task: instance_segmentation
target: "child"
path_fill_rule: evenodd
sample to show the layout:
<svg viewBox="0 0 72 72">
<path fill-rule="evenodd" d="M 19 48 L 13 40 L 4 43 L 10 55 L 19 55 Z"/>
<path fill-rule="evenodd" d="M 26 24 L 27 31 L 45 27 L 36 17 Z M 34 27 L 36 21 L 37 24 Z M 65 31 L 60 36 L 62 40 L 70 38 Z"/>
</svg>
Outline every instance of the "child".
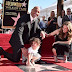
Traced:
<svg viewBox="0 0 72 72">
<path fill-rule="evenodd" d="M 32 66 L 36 63 L 34 62 L 42 57 L 41 56 L 38 52 L 38 50 L 40 46 L 41 42 L 39 38 L 36 38 L 34 37 L 30 39 L 31 48 L 30 46 L 28 49 L 27 60 L 26 65 L 28 66 Z"/>
</svg>

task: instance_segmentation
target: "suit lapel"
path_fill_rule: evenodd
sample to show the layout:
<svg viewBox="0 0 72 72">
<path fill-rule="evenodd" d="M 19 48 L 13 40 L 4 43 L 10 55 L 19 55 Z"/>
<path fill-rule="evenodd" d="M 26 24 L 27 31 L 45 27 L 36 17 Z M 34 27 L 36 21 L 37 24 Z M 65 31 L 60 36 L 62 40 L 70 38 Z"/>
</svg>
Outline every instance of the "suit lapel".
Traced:
<svg viewBox="0 0 72 72">
<path fill-rule="evenodd" d="M 68 20 L 72 20 L 72 16 L 71 14 L 71 19 L 68 19 L 70 18 L 66 15 Z"/>
<path fill-rule="evenodd" d="M 28 22 L 27 23 L 29 30 L 29 35 L 30 37 L 31 26 L 31 22 L 30 21 Z"/>
<path fill-rule="evenodd" d="M 30 37 L 31 25 L 31 20 L 27 22 L 27 23 L 29 30 L 29 35 Z M 35 18 L 34 23 L 35 21 L 34 29 L 34 33 L 36 33 L 37 21 Z M 30 16 L 29 17 L 30 19 Z"/>
<path fill-rule="evenodd" d="M 70 21 L 69 17 L 66 15 L 68 21 Z"/>
</svg>

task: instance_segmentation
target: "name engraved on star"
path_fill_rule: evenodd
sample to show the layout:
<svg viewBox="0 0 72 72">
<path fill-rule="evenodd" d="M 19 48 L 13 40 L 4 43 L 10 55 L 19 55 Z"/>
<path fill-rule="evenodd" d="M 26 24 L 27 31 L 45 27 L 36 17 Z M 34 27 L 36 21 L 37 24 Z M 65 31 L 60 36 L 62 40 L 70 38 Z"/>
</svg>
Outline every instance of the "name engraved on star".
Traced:
<svg viewBox="0 0 72 72">
<path fill-rule="evenodd" d="M 8 10 L 18 10 L 22 11 L 20 10 L 24 11 L 22 10 L 26 11 L 26 4 L 24 8 L 23 6 L 23 3 L 15 2 L 6 1 L 6 4 L 5 9 Z M 24 1 L 24 3 L 25 3 L 25 2 Z"/>
<path fill-rule="evenodd" d="M 15 6 L 20 7 L 24 4 L 18 2 L 14 2 L 6 1 L 6 5 L 9 6 Z"/>
<path fill-rule="evenodd" d="M 5 15 L 10 15 L 17 16 L 17 13 L 15 12 L 5 12 Z"/>
</svg>

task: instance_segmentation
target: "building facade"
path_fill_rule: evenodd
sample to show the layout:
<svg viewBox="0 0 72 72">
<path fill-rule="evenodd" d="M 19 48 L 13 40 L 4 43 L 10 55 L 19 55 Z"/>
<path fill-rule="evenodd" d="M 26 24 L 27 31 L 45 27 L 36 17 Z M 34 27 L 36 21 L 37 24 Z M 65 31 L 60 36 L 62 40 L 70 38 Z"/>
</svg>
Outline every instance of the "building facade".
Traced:
<svg viewBox="0 0 72 72">
<path fill-rule="evenodd" d="M 47 19 L 50 15 L 51 11 L 55 11 L 55 16 L 57 16 L 57 2 L 53 4 L 47 8 L 41 10 L 40 13 L 39 18 L 42 18 L 40 17 L 45 16 L 46 18 Z M 63 4 L 64 4 L 63 8 L 65 11 L 65 13 L 67 8 L 71 8 L 72 11 L 72 0 L 64 0 Z"/>
</svg>

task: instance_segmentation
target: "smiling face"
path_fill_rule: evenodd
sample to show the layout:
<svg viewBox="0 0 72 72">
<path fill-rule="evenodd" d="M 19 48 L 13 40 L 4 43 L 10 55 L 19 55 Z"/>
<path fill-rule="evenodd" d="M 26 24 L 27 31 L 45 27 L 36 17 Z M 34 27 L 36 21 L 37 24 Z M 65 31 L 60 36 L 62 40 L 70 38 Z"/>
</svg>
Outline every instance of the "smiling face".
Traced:
<svg viewBox="0 0 72 72">
<path fill-rule="evenodd" d="M 71 15 L 71 9 L 69 7 L 67 10 L 67 15 Z"/>
<path fill-rule="evenodd" d="M 55 12 L 53 11 L 51 11 L 51 17 L 55 17 Z"/>
<path fill-rule="evenodd" d="M 39 45 L 37 42 L 33 41 L 31 46 L 32 46 L 33 49 L 36 49 Z"/>
<path fill-rule="evenodd" d="M 39 17 L 40 9 L 39 7 L 34 7 L 31 12 L 31 16 L 34 18 L 36 18 L 38 15 Z"/>
<path fill-rule="evenodd" d="M 63 33 L 67 33 L 68 32 L 68 28 L 67 25 L 64 25 L 63 28 Z"/>
</svg>

